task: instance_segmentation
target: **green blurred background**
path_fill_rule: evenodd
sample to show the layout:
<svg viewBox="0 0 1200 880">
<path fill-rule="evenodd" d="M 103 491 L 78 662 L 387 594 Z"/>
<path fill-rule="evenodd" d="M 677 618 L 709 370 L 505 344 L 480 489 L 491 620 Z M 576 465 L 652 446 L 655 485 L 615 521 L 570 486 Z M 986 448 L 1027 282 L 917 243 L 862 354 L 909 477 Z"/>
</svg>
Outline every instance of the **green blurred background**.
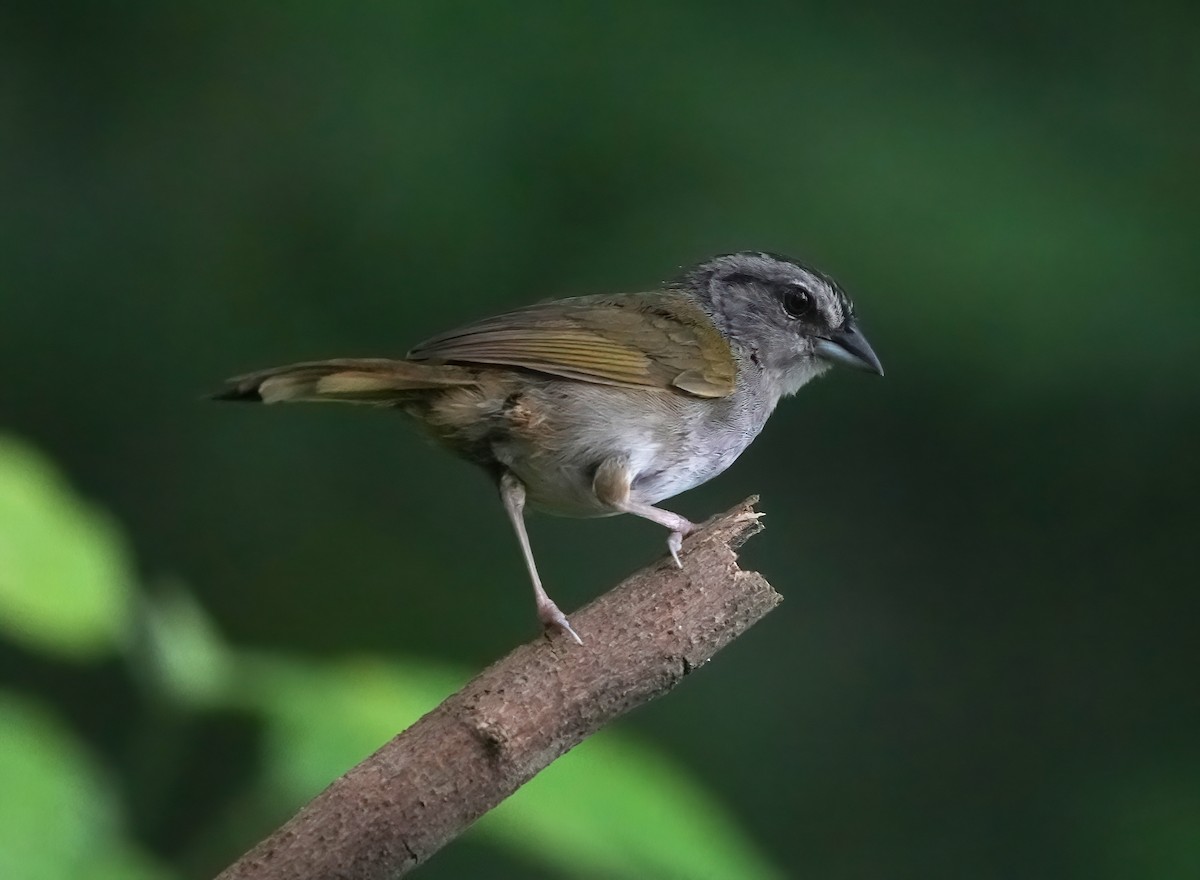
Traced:
<svg viewBox="0 0 1200 880">
<path fill-rule="evenodd" d="M 1196 592 L 1200 179 L 1200 7 L 1187 3 L 657 3 L 8 3 L 0 7 L 0 456 L 0 772 L 0 873 L 14 877 L 109 877 L 204 878 L 224 865 L 329 780 L 476 670 L 536 632 L 530 591 L 510 530 L 485 478 L 425 444 L 398 416 L 350 408 L 224 408 L 201 400 L 228 374 L 327 355 L 394 355 L 447 326 L 543 297 L 646 287 L 713 253 L 752 247 L 790 253 L 833 273 L 851 291 L 888 378 L 836 372 L 781 407 L 763 436 L 729 473 L 673 503 L 699 519 L 759 491 L 768 528 L 742 555 L 786 596 L 786 604 L 709 667 L 520 794 L 521 802 L 431 860 L 420 877 L 1168 878 L 1200 876 L 1200 603 Z M 569 611 L 662 552 L 662 532 L 642 521 L 533 520 L 532 537 L 551 593 Z"/>
</svg>

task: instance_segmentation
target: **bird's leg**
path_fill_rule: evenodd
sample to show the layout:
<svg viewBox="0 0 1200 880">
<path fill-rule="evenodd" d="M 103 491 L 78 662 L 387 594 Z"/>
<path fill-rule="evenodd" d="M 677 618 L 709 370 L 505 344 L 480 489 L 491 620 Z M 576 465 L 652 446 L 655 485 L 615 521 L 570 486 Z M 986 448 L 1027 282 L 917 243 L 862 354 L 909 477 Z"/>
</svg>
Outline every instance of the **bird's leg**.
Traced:
<svg viewBox="0 0 1200 880">
<path fill-rule="evenodd" d="M 597 469 L 593 482 L 593 491 L 602 502 L 620 512 L 633 514 L 664 526 L 671 531 L 667 541 L 667 545 L 676 566 L 683 569 L 679 554 L 683 538 L 695 531 L 698 527 L 683 516 L 631 499 L 632 475 L 625 460 L 616 456 L 605 460 Z"/>
<path fill-rule="evenodd" d="M 577 644 L 584 644 L 581 639 L 571 626 L 567 618 L 550 598 L 542 586 L 532 552 L 523 516 L 526 494 L 525 487 L 515 475 L 506 471 L 501 478 L 499 483 L 501 497 L 518 539 L 533 585 L 538 616 L 544 626 L 559 630 L 570 636 Z"/>
<path fill-rule="evenodd" d="M 682 547 L 683 538 L 695 531 L 698 527 L 683 516 L 648 504 L 628 500 L 616 506 L 620 511 L 636 515 L 657 523 L 671 530 L 667 540 L 667 545 L 676 566 L 682 570 L 682 564 L 679 554 Z"/>
</svg>

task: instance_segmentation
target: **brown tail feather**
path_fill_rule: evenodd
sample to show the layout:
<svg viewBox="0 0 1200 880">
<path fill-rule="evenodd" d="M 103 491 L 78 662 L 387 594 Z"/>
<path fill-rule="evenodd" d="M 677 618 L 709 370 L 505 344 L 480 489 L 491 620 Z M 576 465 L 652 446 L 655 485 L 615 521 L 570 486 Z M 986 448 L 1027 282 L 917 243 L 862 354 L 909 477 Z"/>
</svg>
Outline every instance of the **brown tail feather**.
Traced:
<svg viewBox="0 0 1200 880">
<path fill-rule="evenodd" d="M 307 402 L 330 401 L 382 405 L 398 402 L 408 392 L 474 384 L 475 380 L 471 371 L 460 367 L 424 364 L 388 359 L 336 359 L 326 361 L 306 362 L 260 371 L 228 380 L 228 388 L 212 396 L 218 400 L 248 401 L 269 403 L 302 401 Z"/>
</svg>

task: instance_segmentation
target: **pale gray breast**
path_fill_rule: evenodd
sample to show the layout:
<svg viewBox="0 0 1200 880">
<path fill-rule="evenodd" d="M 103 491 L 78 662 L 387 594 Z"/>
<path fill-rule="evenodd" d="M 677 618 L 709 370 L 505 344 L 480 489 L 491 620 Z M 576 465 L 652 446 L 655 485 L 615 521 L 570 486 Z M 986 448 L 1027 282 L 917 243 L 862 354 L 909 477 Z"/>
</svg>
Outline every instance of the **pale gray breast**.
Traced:
<svg viewBox="0 0 1200 880">
<path fill-rule="evenodd" d="M 717 400 L 688 400 L 681 411 L 682 418 L 675 442 L 660 449 L 658 455 L 639 472 L 633 482 L 633 493 L 638 500 L 653 504 L 700 485 L 725 471 L 751 443 L 762 429 L 770 410 L 743 389 L 730 396 Z"/>
<path fill-rule="evenodd" d="M 754 388 L 741 387 L 731 396 L 719 399 L 698 399 L 671 392 L 643 391 L 567 381 L 551 380 L 531 386 L 528 392 L 537 398 L 537 411 L 547 414 L 536 444 L 514 434 L 498 439 L 492 448 L 497 459 L 525 482 L 531 504 L 567 516 L 602 516 L 612 514 L 593 496 L 592 479 L 599 463 L 616 455 L 626 460 L 633 476 L 632 493 L 635 500 L 653 504 L 699 485 L 725 470 L 757 436 L 775 403 L 764 399 Z"/>
</svg>

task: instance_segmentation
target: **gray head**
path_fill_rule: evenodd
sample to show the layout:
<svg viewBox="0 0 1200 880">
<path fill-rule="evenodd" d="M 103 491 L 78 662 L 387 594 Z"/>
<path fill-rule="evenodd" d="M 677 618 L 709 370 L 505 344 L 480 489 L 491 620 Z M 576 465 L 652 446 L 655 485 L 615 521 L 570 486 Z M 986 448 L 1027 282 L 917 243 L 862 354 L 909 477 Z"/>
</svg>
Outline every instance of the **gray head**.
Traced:
<svg viewBox="0 0 1200 880">
<path fill-rule="evenodd" d="M 688 270 L 669 287 L 691 293 L 730 342 L 762 369 L 765 378 L 778 388 L 779 394 L 790 394 L 835 363 L 883 374 L 879 360 L 857 327 L 853 304 L 832 278 L 797 262 L 775 255 L 757 252 L 743 252 L 719 256 Z"/>
</svg>

